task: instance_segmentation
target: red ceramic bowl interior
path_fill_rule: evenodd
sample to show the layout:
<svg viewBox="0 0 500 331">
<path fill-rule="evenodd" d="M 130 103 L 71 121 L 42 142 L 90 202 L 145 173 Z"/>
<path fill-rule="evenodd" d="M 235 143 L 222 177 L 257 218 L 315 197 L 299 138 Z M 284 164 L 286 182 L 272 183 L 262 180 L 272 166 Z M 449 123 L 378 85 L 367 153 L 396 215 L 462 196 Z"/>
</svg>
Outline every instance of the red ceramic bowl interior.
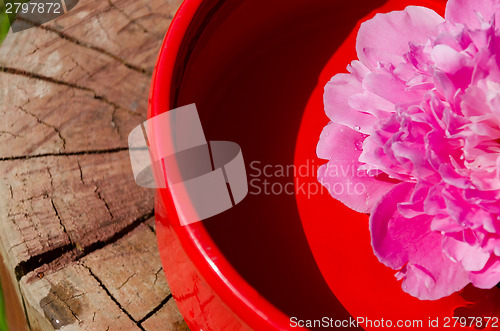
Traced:
<svg viewBox="0 0 500 331">
<path fill-rule="evenodd" d="M 485 295 L 491 300 L 493 292 L 472 291 L 468 298 L 458 294 L 436 301 L 420 301 L 404 293 L 394 277 L 394 272 L 378 262 L 371 249 L 367 216 L 356 213 L 334 200 L 327 193 L 282 195 L 249 194 L 243 202 L 226 212 L 196 224 L 180 227 L 168 190 L 159 190 L 157 197 L 157 233 L 163 262 L 174 296 L 191 329 L 237 329 L 249 326 L 254 329 L 289 329 L 289 316 L 303 319 L 365 317 L 373 319 L 420 319 L 427 323 L 428 318 L 452 316 L 458 307 L 471 306 L 469 300 L 481 301 Z M 207 139 L 234 141 L 241 145 L 250 181 L 257 172 L 249 164 L 258 160 L 260 169 L 265 165 L 308 165 L 308 172 L 289 177 L 269 179 L 274 182 L 316 185 L 316 169 L 323 161 L 316 158 L 315 149 L 321 130 L 329 122 L 323 111 L 322 95 L 324 85 L 336 73 L 345 72 L 346 65 L 355 58 L 355 36 L 360 23 L 377 13 L 403 9 L 408 5 L 424 5 L 444 14 L 445 0 L 415 0 L 393 1 L 285 0 L 186 0 L 174 20 L 161 50 L 151 89 L 150 117 L 180 106 L 196 102 Z"/>
</svg>

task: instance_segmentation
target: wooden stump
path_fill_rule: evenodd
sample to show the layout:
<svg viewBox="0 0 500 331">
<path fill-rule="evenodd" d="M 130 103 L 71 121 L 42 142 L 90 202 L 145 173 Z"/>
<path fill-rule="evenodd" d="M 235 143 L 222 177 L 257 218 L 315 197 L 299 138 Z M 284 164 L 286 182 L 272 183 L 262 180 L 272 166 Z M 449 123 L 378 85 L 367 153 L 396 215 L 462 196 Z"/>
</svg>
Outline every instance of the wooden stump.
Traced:
<svg viewBox="0 0 500 331">
<path fill-rule="evenodd" d="M 153 191 L 139 188 L 134 182 L 128 155 L 127 137 L 130 130 L 145 120 L 152 71 L 164 34 L 182 0 L 83 0 L 71 11 L 52 21 L 21 32 L 9 34 L 0 48 L 0 188 L 0 252 L 32 329 L 50 330 L 60 328 L 80 330 L 143 330 L 186 329 L 185 324 L 177 311 L 161 268 L 154 231 Z"/>
</svg>

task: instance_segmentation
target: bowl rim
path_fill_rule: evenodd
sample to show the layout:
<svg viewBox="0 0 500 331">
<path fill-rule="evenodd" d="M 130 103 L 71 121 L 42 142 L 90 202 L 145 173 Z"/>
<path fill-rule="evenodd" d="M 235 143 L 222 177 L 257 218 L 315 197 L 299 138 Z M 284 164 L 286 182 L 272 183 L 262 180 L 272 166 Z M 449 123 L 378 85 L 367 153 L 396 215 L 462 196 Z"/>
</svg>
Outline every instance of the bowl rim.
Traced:
<svg viewBox="0 0 500 331">
<path fill-rule="evenodd" d="M 183 249 L 200 274 L 214 292 L 235 314 L 239 318 L 252 328 L 257 329 L 290 329 L 290 318 L 257 292 L 229 263 L 206 230 L 200 223 L 193 225 L 179 226 L 178 217 L 174 210 L 169 210 L 169 225 L 173 229 Z M 172 100 L 173 82 L 179 53 L 194 19 L 200 8 L 207 0 L 184 0 L 173 19 L 162 44 L 153 73 L 150 91 L 148 111 L 148 119 L 177 107 Z M 165 206 L 172 205 L 165 202 L 171 198 L 169 191 L 165 189 L 157 189 L 154 199 L 159 199 Z M 183 316 L 189 320 L 190 316 Z"/>
</svg>

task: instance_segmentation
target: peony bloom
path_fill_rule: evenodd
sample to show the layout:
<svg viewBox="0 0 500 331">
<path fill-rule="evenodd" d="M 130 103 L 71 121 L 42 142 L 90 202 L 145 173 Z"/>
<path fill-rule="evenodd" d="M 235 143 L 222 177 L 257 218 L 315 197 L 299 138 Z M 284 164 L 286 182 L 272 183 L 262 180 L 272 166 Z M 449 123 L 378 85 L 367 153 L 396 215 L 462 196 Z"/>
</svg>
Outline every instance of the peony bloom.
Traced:
<svg viewBox="0 0 500 331">
<path fill-rule="evenodd" d="M 326 113 L 331 120 L 321 135 L 317 150 L 318 157 L 329 160 L 318 172 L 318 180 L 328 188 L 332 196 L 356 211 L 370 214 L 370 228 L 374 253 L 383 264 L 396 270 L 404 291 L 422 300 L 434 300 L 452 294 L 470 283 L 479 288 L 493 288 L 500 280 L 500 0 L 449 0 L 444 19 L 432 10 L 422 7 L 408 7 L 403 11 L 380 14 L 362 24 L 357 37 L 357 52 L 359 60 L 351 63 L 348 74 L 338 74 L 326 85 L 324 99 Z"/>
</svg>

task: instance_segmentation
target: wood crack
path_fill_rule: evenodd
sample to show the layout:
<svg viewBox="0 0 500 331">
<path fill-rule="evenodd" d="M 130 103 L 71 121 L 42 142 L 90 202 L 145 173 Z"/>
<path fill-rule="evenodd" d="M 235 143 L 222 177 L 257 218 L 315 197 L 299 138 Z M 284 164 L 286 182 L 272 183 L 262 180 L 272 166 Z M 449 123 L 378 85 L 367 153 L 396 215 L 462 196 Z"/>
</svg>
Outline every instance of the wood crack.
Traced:
<svg viewBox="0 0 500 331">
<path fill-rule="evenodd" d="M 53 129 L 58 136 L 62 142 L 63 146 L 62 145 L 63 152 L 66 148 L 66 140 L 62 135 L 59 129 L 53 125 L 49 124 L 41 119 L 36 115 L 30 112 L 23 108 L 23 106 L 19 106 L 18 109 L 19 109 L 26 114 L 36 119 L 38 123 L 39 123 L 52 129 Z"/>
<path fill-rule="evenodd" d="M 8 67 L 0 65 L 0 70 L 5 73 L 22 76 L 33 79 L 36 79 L 55 84 L 62 85 L 81 90 L 89 92 L 94 92 L 92 89 L 75 84 L 67 82 L 50 77 L 35 73 L 16 68 Z"/>
<path fill-rule="evenodd" d="M 141 115 L 137 113 L 130 109 L 127 109 L 111 101 L 104 96 L 100 95 L 94 90 L 88 87 L 82 86 L 53 78 L 36 73 L 27 71 L 21 69 L 3 66 L 0 65 L 0 71 L 9 74 L 16 75 L 26 77 L 30 79 L 34 79 L 39 80 L 58 85 L 66 86 L 75 89 L 88 92 L 93 94 L 95 99 L 103 102 L 113 107 L 124 111 L 132 115 L 141 117 Z"/>
<path fill-rule="evenodd" d="M 95 51 L 111 58 L 117 61 L 122 64 L 126 67 L 139 73 L 144 74 L 151 78 L 152 72 L 128 62 L 123 58 L 106 50 L 97 46 L 89 44 L 85 42 L 79 40 L 63 32 L 46 25 L 41 25 L 37 23 L 30 21 L 25 18 L 18 18 L 18 20 L 29 24 L 36 28 L 37 28 L 53 33 L 57 35 L 61 38 L 79 46 Z"/>
<path fill-rule="evenodd" d="M 146 33 L 156 36 L 158 34 L 153 33 L 135 19 L 133 18 L 129 15 L 123 10 L 117 6 L 110 0 L 108 0 L 108 4 L 109 4 L 111 8 L 115 9 L 122 15 L 129 20 L 129 23 L 118 32 L 120 32 L 124 29 L 130 24 L 134 24 L 136 25 Z"/>
<path fill-rule="evenodd" d="M 153 283 L 153 285 L 155 285 L 158 279 L 158 274 L 163 270 L 162 266 L 155 274 L 155 279 Z"/>
<path fill-rule="evenodd" d="M 72 251 L 73 247 L 70 243 L 66 245 L 62 246 L 31 257 L 25 261 L 21 261 L 14 269 L 17 281 L 20 281 L 22 277 L 29 273 L 33 271 L 37 268 L 43 265 L 48 264 L 52 262 L 66 253 Z"/>
<path fill-rule="evenodd" d="M 97 195 L 100 200 L 103 201 L 106 208 L 108 212 L 111 217 L 111 219 L 114 219 L 113 213 L 112 213 L 110 208 L 107 202 L 103 197 L 99 188 L 97 186 Z"/>
<path fill-rule="evenodd" d="M 21 203 L 22 202 L 32 201 L 41 198 L 49 198 L 47 192 L 45 192 L 38 195 L 35 195 L 28 198 L 25 198 L 21 199 Z M 10 214 L 7 216 L 14 216 L 17 214 Z"/>
<path fill-rule="evenodd" d="M 127 283 L 129 283 L 127 282 L 137 274 L 135 272 L 124 281 L 126 282 L 123 282 L 118 288 L 117 286 L 117 290 L 119 290 Z"/>
<path fill-rule="evenodd" d="M 24 240 L 23 241 L 13 245 L 9 248 L 8 253 L 11 253 L 12 249 L 13 249 L 19 246 L 28 242 L 28 240 L 26 239 Z"/>
<path fill-rule="evenodd" d="M 142 318 L 138 323 L 138 324 L 142 329 L 142 323 L 143 323 L 152 316 L 157 313 L 160 309 L 164 307 L 172 297 L 172 294 L 169 294 L 166 298 L 162 300 L 162 302 Z"/>
<path fill-rule="evenodd" d="M 126 226 L 121 230 L 117 232 L 111 237 L 106 240 L 102 241 L 97 241 L 84 248 L 82 253 L 78 256 L 77 261 L 80 260 L 91 253 L 104 247 L 108 245 L 116 242 L 145 222 L 154 215 L 154 209 L 142 216 Z"/>
<path fill-rule="evenodd" d="M 51 188 L 53 189 L 54 185 L 53 184 L 53 178 L 52 174 L 49 167 L 48 169 L 47 167 L 47 171 L 50 179 Z"/>
<path fill-rule="evenodd" d="M 74 261 L 78 261 L 97 250 L 102 248 L 119 240 L 129 233 L 136 229 L 140 225 L 145 222 L 154 215 L 154 209 L 138 218 L 106 240 L 94 242 L 82 250 L 78 250 L 72 244 L 68 244 L 29 258 L 28 260 L 20 262 L 15 268 L 15 273 L 17 281 L 20 281 L 22 277 L 42 266 L 53 262 L 67 253 L 74 253 L 75 257 L 70 260 Z"/>
<path fill-rule="evenodd" d="M 63 301 L 66 306 L 71 313 L 80 324 L 81 321 L 75 313 L 69 304 L 65 301 Z"/>
<path fill-rule="evenodd" d="M 4 131 L 0 131 L 0 134 L 8 135 L 16 138 L 22 137 L 20 138 L 24 137 L 22 136 L 17 134 L 11 133 L 13 132 Z"/>
<path fill-rule="evenodd" d="M 63 229 L 64 233 L 66 234 L 68 239 L 70 243 L 73 247 L 75 246 L 63 222 L 55 205 L 52 196 L 50 199 L 52 206 L 59 221 L 59 223 Z"/>
<path fill-rule="evenodd" d="M 141 330 L 145 331 L 145 330 L 130 314 L 116 299 L 110 292 L 100 279 L 93 272 L 90 267 L 89 267 L 82 263 L 81 265 L 88 270 L 92 277 L 98 282 L 100 286 L 105 292 L 108 296 L 120 309 L 126 316 L 138 326 Z"/>
<path fill-rule="evenodd" d="M 27 155 L 7 157 L 0 158 L 0 161 L 6 161 L 25 160 L 39 158 L 50 157 L 73 156 L 82 155 L 105 154 L 118 153 L 124 151 L 128 151 L 128 147 L 118 147 L 118 148 L 98 150 L 88 150 L 71 152 L 59 153 L 47 153 L 31 155 Z"/>
<path fill-rule="evenodd" d="M 54 292 L 49 293 L 55 297 L 55 298 L 42 304 L 41 304 L 40 308 L 44 309 L 46 307 L 57 301 L 64 303 L 64 304 L 69 311 L 76 320 L 80 323 L 81 323 L 81 321 L 76 314 L 70 304 L 68 304 L 68 301 L 82 296 L 85 294 L 83 293 L 77 295 L 73 295 L 70 297 L 65 299 L 61 297 L 57 291 L 52 291 Z"/>
<path fill-rule="evenodd" d="M 83 185 L 85 185 L 85 183 L 83 179 L 83 173 L 82 168 L 78 159 L 77 157 L 76 162 L 77 160 L 77 165 L 79 170 L 80 180 Z"/>
<path fill-rule="evenodd" d="M 72 56 L 70 56 L 70 60 L 75 64 L 75 67 L 71 69 L 71 71 L 75 69 L 74 68 L 78 67 L 86 74 L 89 79 L 92 75 L 89 71 L 87 71 L 85 67 L 79 64 L 79 62 Z M 68 72 L 69 74 L 69 71 Z"/>
<path fill-rule="evenodd" d="M 152 225 L 148 223 L 147 224 L 147 225 L 151 231 L 155 234 L 156 234 L 156 229 L 155 231 L 154 225 Z"/>
</svg>

